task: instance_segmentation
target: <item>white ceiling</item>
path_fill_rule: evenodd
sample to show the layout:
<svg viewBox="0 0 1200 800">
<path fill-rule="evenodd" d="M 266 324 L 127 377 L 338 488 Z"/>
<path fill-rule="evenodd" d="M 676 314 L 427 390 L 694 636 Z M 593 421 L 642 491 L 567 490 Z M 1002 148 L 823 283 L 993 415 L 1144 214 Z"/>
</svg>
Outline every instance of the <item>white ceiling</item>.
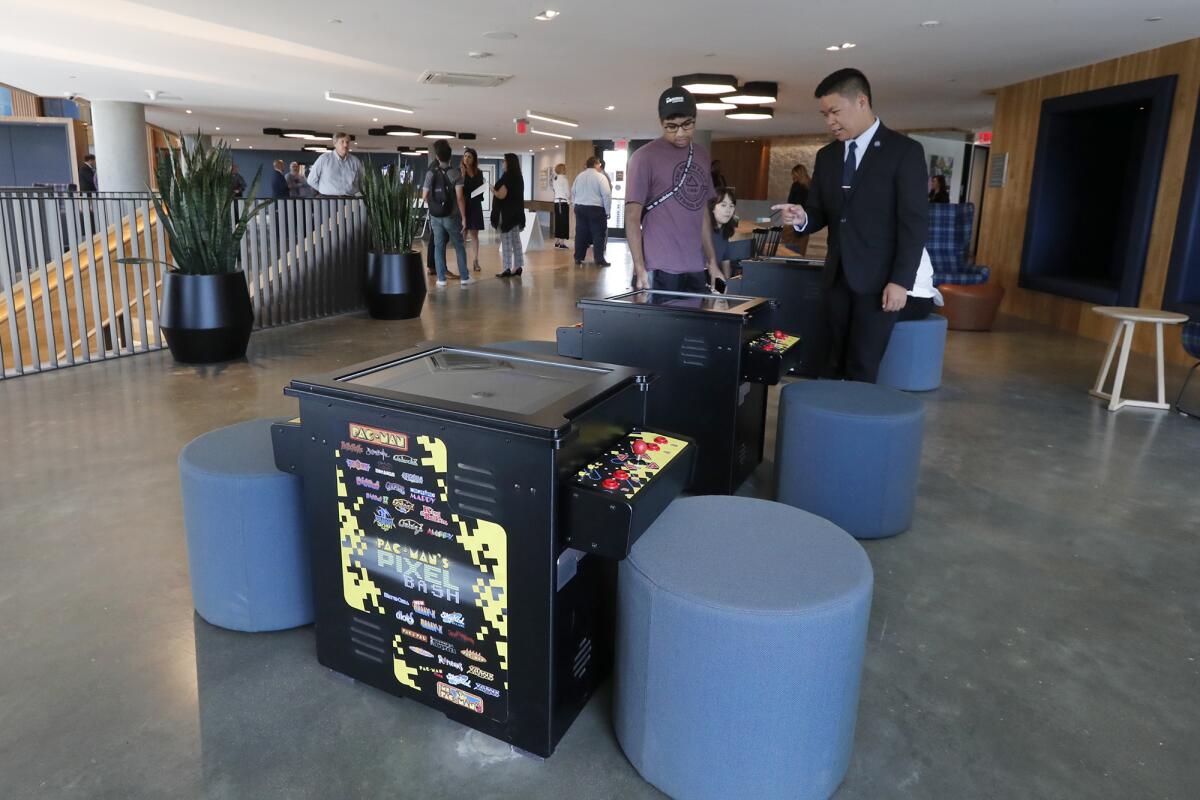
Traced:
<svg viewBox="0 0 1200 800">
<path fill-rule="evenodd" d="M 893 128 L 979 128 L 988 126 L 993 108 L 987 89 L 1200 35 L 1200 2 L 1193 0 L 925 0 L 898 2 L 875 0 L 531 0 L 395 1 L 235 0 L 0 0 L 0 80 L 51 97 L 73 92 L 87 98 L 145 101 L 147 88 L 178 97 L 149 104 L 146 118 L 169 129 L 214 131 L 245 146 L 295 147 L 288 141 L 260 136 L 262 127 L 296 127 L 355 132 L 360 146 L 388 149 L 411 140 L 366 138 L 367 128 L 389 123 L 477 132 L 479 151 L 552 146 L 560 140 L 514 135 L 512 120 L 530 108 L 576 119 L 579 139 L 656 136 L 656 98 L 674 75 L 700 71 L 729 72 L 744 80 L 777 80 L 782 87 L 774 121 L 727 122 L 720 112 L 701 112 L 701 126 L 720 136 L 817 133 L 822 127 L 810 92 L 823 75 L 841 66 L 858 66 L 872 79 L 878 112 Z M 421 87 L 416 78 L 427 69 L 514 74 L 498 89 Z M 330 103 L 322 98 L 326 90 L 390 101 L 415 108 L 414 116 Z M 548 3 L 562 15 L 549 24 L 532 19 Z M 486 31 L 511 31 L 519 37 L 505 42 L 482 37 Z M 825 46 L 846 41 L 857 43 L 853 50 L 830 53 Z M 466 57 L 472 49 L 495 53 L 483 61 Z M 919 25 L 931 18 L 943 23 L 932 30 Z"/>
</svg>

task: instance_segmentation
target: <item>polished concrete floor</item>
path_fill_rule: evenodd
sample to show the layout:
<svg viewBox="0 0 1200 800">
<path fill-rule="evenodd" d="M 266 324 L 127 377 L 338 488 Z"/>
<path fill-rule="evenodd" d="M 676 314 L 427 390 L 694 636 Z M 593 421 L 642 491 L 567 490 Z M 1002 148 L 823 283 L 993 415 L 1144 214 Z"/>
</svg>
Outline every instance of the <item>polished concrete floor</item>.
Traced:
<svg viewBox="0 0 1200 800">
<path fill-rule="evenodd" d="M 248 418 L 293 413 L 296 405 L 280 393 L 288 379 L 383 354 L 423 338 L 475 342 L 551 336 L 556 325 L 576 321 L 575 298 L 627 286 L 619 245 L 612 269 L 574 268 L 566 250 L 539 254 L 523 280 L 436 291 L 419 321 L 377 322 L 358 314 L 256 333 L 246 362 L 204 369 L 174 365 L 166 351 L 0 383 L 0 798 L 572 798 L 578 800 L 662 797 L 629 766 L 612 735 L 608 693 L 596 697 L 547 762 L 523 756 L 416 703 L 399 700 L 331 673 L 315 662 L 311 628 L 253 636 L 213 628 L 192 613 L 175 463 L 182 444 L 206 430 Z M 892 539 L 865 543 L 876 578 L 854 756 L 837 798 L 1196 798 L 1200 670 L 1200 422 L 1167 413 L 1131 410 L 1110 414 L 1086 393 L 1104 346 L 1006 319 L 993 334 L 950 334 L 943 388 L 924 397 L 929 412 L 916 518 L 911 531 Z M 1133 388 L 1148 391 L 1149 362 L 1135 359 Z M 765 463 L 744 492 L 769 484 L 770 465 Z M 763 663 L 766 675 L 788 665 Z"/>
</svg>

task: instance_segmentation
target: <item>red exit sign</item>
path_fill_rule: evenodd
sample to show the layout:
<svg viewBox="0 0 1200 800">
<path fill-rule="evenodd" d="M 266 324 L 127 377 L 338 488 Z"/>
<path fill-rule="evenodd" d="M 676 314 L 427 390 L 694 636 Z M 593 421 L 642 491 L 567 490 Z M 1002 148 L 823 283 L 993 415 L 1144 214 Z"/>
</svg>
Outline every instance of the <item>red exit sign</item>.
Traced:
<svg viewBox="0 0 1200 800">
<path fill-rule="evenodd" d="M 988 131 L 984 131 L 976 134 L 975 143 L 981 145 L 990 145 L 992 142 L 992 132 Z"/>
</svg>

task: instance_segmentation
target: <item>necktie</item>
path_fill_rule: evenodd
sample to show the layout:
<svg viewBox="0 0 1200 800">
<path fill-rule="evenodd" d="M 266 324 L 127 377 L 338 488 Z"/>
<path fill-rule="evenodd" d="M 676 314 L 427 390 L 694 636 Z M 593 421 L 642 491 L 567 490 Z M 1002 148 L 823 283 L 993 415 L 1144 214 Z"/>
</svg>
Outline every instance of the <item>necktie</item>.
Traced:
<svg viewBox="0 0 1200 800">
<path fill-rule="evenodd" d="M 847 155 L 844 161 L 842 183 L 843 190 L 847 191 L 851 188 L 857 164 L 856 153 L 856 142 L 852 140 L 849 142 Z"/>
</svg>

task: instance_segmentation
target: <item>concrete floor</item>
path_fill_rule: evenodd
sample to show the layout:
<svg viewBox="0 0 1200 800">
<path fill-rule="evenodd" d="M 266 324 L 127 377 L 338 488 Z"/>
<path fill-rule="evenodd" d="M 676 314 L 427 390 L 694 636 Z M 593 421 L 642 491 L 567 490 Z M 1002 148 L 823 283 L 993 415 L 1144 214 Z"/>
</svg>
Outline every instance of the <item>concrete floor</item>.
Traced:
<svg viewBox="0 0 1200 800">
<path fill-rule="evenodd" d="M 575 269 L 566 250 L 539 254 L 522 281 L 437 291 L 418 321 L 378 322 L 359 314 L 256 333 L 246 362 L 205 369 L 177 366 L 166 351 L 0 383 L 0 798 L 573 798 L 577 800 L 663 797 L 632 771 L 612 735 L 607 691 L 593 700 L 550 759 L 542 763 L 452 723 L 428 708 L 356 684 L 317 665 L 311 628 L 251 636 L 213 628 L 193 615 L 175 462 L 182 444 L 206 430 L 247 418 L 295 412 L 281 390 L 290 377 L 378 356 L 423 338 L 475 342 L 551 336 L 555 326 L 578 319 L 573 299 L 627 286 L 625 269 Z M 951 334 L 943 388 L 924 397 L 929 411 L 916 520 L 909 533 L 865 544 L 875 569 L 876 582 L 853 761 L 836 798 L 1193 798 L 1200 783 L 1195 735 L 1200 726 L 1200 556 L 1198 552 L 1200 423 L 1172 414 L 1131 409 L 1110 415 L 1087 394 L 1103 345 L 1005 319 L 993 334 Z M 1133 362 L 1134 389 L 1148 392 L 1149 361 Z M 767 463 L 744 491 L 770 483 Z"/>
</svg>

